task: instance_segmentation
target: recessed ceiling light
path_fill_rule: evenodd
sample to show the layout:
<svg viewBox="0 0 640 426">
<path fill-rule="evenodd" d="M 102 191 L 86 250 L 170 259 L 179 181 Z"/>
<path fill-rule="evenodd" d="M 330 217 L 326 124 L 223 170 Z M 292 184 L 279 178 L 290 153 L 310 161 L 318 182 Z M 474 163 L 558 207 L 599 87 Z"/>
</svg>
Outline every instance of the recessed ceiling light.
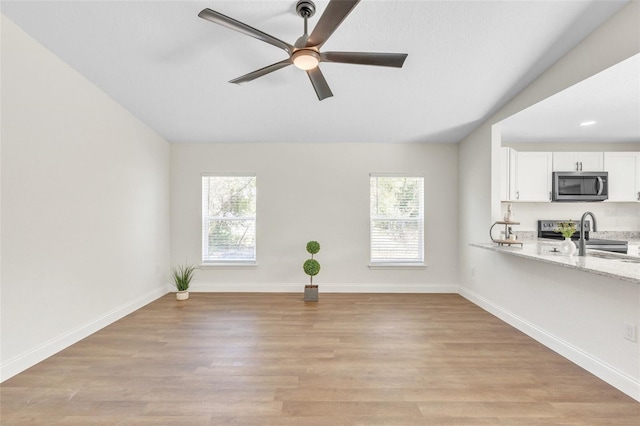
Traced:
<svg viewBox="0 0 640 426">
<path fill-rule="evenodd" d="M 580 126 L 590 126 L 596 124 L 596 121 L 585 121 L 580 123 Z"/>
</svg>

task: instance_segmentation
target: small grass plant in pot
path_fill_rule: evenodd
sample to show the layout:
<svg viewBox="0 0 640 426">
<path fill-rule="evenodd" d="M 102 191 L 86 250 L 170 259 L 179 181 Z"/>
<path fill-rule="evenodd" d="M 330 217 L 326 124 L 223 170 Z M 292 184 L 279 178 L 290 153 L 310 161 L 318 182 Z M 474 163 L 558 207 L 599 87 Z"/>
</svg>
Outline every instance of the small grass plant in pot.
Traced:
<svg viewBox="0 0 640 426">
<path fill-rule="evenodd" d="M 195 273 L 196 267 L 192 265 L 184 264 L 186 265 L 179 265 L 173 268 L 172 269 L 172 278 L 177 289 L 176 298 L 178 300 L 185 300 L 189 298 L 189 290 L 190 283 Z"/>
<path fill-rule="evenodd" d="M 565 239 L 560 246 L 560 252 L 569 256 L 571 256 L 575 253 L 576 249 L 576 244 L 570 239 L 576 231 L 576 223 L 571 220 L 567 220 L 569 221 L 559 223 L 557 228 L 554 231 L 561 233 Z"/>
<path fill-rule="evenodd" d="M 311 258 L 306 260 L 303 265 L 303 270 L 310 278 L 310 284 L 305 285 L 304 294 L 304 302 L 318 302 L 318 286 L 313 284 L 313 277 L 319 273 L 320 269 L 320 263 L 312 257 L 320 251 L 320 244 L 316 241 L 309 241 L 306 246 L 307 252 L 311 254 Z"/>
</svg>

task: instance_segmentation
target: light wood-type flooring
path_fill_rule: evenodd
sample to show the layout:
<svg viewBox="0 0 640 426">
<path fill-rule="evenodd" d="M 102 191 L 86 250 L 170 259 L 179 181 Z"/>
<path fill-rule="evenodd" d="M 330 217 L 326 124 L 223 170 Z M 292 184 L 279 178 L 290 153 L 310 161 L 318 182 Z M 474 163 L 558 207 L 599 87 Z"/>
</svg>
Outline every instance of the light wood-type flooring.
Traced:
<svg viewBox="0 0 640 426">
<path fill-rule="evenodd" d="M 640 425 L 639 403 L 456 294 L 320 294 L 320 303 L 303 303 L 301 294 L 240 294 L 192 293 L 190 300 L 179 303 L 171 293 L 1 384 L 1 425 L 41 424 L 92 425 L 461 425 Z"/>
</svg>

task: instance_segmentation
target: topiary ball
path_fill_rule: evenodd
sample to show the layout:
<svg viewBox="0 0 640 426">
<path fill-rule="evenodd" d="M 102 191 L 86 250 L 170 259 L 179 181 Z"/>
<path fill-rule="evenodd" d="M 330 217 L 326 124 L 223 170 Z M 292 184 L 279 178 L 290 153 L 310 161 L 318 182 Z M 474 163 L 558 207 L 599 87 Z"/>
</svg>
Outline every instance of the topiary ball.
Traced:
<svg viewBox="0 0 640 426">
<path fill-rule="evenodd" d="M 315 254 L 319 252 L 320 248 L 320 244 L 316 241 L 309 241 L 306 246 L 306 248 L 307 252 L 311 254 Z"/>
<path fill-rule="evenodd" d="M 309 259 L 304 262 L 304 263 L 303 267 L 304 271 L 307 275 L 314 276 L 318 274 L 320 270 L 320 265 L 318 261 L 314 259 Z"/>
</svg>

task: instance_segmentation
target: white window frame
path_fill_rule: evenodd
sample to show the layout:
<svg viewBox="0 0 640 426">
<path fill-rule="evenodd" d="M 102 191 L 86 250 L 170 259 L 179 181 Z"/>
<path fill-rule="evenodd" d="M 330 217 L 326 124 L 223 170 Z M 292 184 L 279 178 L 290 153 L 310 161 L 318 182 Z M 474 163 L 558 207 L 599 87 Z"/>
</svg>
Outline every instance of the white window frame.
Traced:
<svg viewBox="0 0 640 426">
<path fill-rule="evenodd" d="M 201 226 L 201 241 L 202 245 L 201 266 L 255 266 L 257 263 L 257 178 L 256 173 L 201 173 L 201 189 L 202 193 L 201 200 L 202 217 Z M 256 179 L 256 193 L 255 197 L 256 209 L 254 216 L 246 216 L 230 218 L 212 218 L 208 216 L 208 198 L 205 200 L 205 179 L 210 177 L 229 178 L 243 177 Z M 209 249 L 208 240 L 209 236 L 206 228 L 210 220 L 253 220 L 254 237 L 253 258 L 223 259 L 213 259 L 208 253 Z"/>
<path fill-rule="evenodd" d="M 369 262 L 369 267 L 372 269 L 380 268 L 381 269 L 393 268 L 412 269 L 422 269 L 426 267 L 425 263 L 424 248 L 424 230 L 425 226 L 424 221 L 424 175 L 411 173 L 370 173 L 369 184 L 370 197 L 369 202 L 370 224 L 370 242 L 369 247 L 370 251 Z M 371 191 L 372 181 L 375 178 L 418 178 L 422 179 L 421 190 L 419 194 L 419 217 L 412 219 L 397 217 L 378 216 L 374 215 L 372 205 L 374 201 Z M 418 246 L 419 255 L 416 259 L 402 258 L 398 259 L 392 258 L 373 259 L 374 247 L 374 223 L 380 220 L 414 222 L 418 224 L 420 233 L 419 237 Z"/>
</svg>

